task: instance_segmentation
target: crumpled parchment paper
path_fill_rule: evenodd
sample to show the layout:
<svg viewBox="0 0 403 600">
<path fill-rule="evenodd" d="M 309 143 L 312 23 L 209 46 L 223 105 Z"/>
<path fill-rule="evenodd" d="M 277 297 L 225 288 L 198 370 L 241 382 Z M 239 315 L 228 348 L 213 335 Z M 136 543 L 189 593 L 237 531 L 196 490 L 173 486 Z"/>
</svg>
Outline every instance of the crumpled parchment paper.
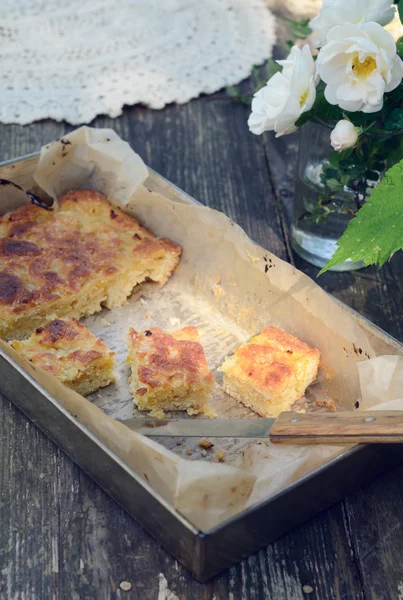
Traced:
<svg viewBox="0 0 403 600">
<path fill-rule="evenodd" d="M 317 381 L 298 404 L 300 410 L 325 410 L 316 404 L 331 399 L 340 409 L 353 409 L 358 399 L 363 409 L 385 400 L 394 401 L 402 381 L 402 357 L 398 357 L 399 346 L 358 319 L 301 272 L 252 242 L 240 228 L 223 214 L 212 209 L 187 203 L 186 198 L 149 172 L 140 157 L 112 131 L 83 127 L 44 147 L 34 177 L 37 184 L 56 200 L 69 189 L 91 187 L 106 195 L 110 201 L 137 218 L 158 235 L 168 237 L 183 246 L 183 256 L 175 273 L 164 288 L 147 288 L 140 299 L 133 296 L 125 307 L 90 317 L 83 322 L 116 351 L 119 366 L 117 383 L 86 399 L 65 388 L 51 375 L 34 368 L 5 344 L 0 344 L 63 405 L 199 529 L 208 530 L 343 452 L 345 448 L 326 446 L 275 446 L 269 442 L 222 440 L 228 452 L 226 465 L 211 463 L 195 454 L 190 460 L 181 455 L 172 439 L 153 441 L 131 431 L 113 419 L 132 416 L 133 408 L 127 385 L 125 334 L 128 327 L 160 326 L 170 330 L 189 324 L 198 325 L 210 367 L 216 371 L 225 357 L 241 343 L 271 324 L 285 329 L 321 351 L 322 363 Z M 255 414 L 226 396 L 220 388 L 219 375 L 215 372 L 217 382 L 212 402 L 219 416 L 257 418 Z"/>
</svg>

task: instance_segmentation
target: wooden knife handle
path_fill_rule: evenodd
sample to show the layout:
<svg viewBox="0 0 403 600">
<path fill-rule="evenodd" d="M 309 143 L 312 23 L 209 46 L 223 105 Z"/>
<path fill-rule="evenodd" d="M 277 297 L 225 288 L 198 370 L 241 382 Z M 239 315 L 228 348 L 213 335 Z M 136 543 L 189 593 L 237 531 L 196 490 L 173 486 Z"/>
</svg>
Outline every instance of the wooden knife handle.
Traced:
<svg viewBox="0 0 403 600">
<path fill-rule="evenodd" d="M 270 430 L 270 439 L 273 443 L 302 444 L 325 444 L 329 445 L 363 443 L 403 443 L 403 411 L 374 411 L 350 412 L 344 411 L 333 413 L 308 413 L 284 412 L 280 414 Z"/>
</svg>

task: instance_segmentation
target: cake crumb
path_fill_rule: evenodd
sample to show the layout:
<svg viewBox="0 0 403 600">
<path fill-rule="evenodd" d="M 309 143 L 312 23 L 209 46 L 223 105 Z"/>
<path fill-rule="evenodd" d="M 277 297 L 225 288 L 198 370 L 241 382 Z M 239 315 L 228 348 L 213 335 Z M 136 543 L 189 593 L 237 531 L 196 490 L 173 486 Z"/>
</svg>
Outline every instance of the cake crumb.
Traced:
<svg viewBox="0 0 403 600">
<path fill-rule="evenodd" d="M 201 448 L 208 449 L 212 448 L 214 445 L 211 441 L 206 438 L 202 438 L 199 442 L 199 445 Z"/>
<path fill-rule="evenodd" d="M 145 315 L 145 319 L 148 320 L 150 319 L 150 315 L 148 313 Z"/>
<path fill-rule="evenodd" d="M 132 589 L 132 585 L 130 582 L 126 581 L 121 581 L 119 585 L 120 589 L 124 591 L 129 591 Z"/>
<path fill-rule="evenodd" d="M 201 456 L 204 457 L 208 456 L 207 455 L 207 451 L 206 450 L 202 450 L 201 452 Z"/>
<path fill-rule="evenodd" d="M 313 590 L 312 586 L 308 585 L 304 585 L 302 588 L 303 593 L 307 594 L 311 594 L 313 591 Z"/>
<path fill-rule="evenodd" d="M 221 277 L 219 275 L 215 275 L 214 278 L 214 280 L 218 285 L 221 281 Z"/>
<path fill-rule="evenodd" d="M 185 454 L 189 456 L 193 454 L 193 450 L 191 449 L 187 449 L 185 453 Z"/>
<path fill-rule="evenodd" d="M 227 453 L 225 450 L 221 449 L 217 449 L 217 450 L 215 453 L 213 458 L 214 462 L 224 462 L 225 456 L 226 458 Z"/>
<path fill-rule="evenodd" d="M 217 299 L 218 298 L 222 296 L 224 292 L 223 288 L 221 284 L 216 284 L 218 285 L 213 286 L 213 292 Z"/>
<path fill-rule="evenodd" d="M 173 327 L 179 327 L 181 322 L 179 318 L 174 317 L 170 317 L 169 320 L 170 325 Z"/>
<path fill-rule="evenodd" d="M 208 418 L 213 419 L 217 417 L 217 413 L 215 409 L 213 407 L 209 406 L 205 406 L 203 409 L 203 414 L 208 417 Z"/>
<path fill-rule="evenodd" d="M 247 255 L 254 264 L 256 262 L 259 261 L 259 257 L 255 255 L 252 255 L 247 249 L 246 252 Z"/>
<path fill-rule="evenodd" d="M 326 408 L 330 410 L 330 412 L 336 412 L 337 410 L 337 408 L 334 402 L 335 401 L 328 399 L 330 400 L 317 400 L 315 403 L 315 404 L 318 408 L 322 408 L 322 407 Z"/>
<path fill-rule="evenodd" d="M 100 319 L 101 324 L 104 326 L 108 327 L 112 327 L 112 324 L 104 318 L 102 316 Z"/>
<path fill-rule="evenodd" d="M 164 418 L 166 417 L 165 413 L 163 409 L 159 407 L 155 407 L 149 412 L 149 416 L 152 418 Z"/>
</svg>

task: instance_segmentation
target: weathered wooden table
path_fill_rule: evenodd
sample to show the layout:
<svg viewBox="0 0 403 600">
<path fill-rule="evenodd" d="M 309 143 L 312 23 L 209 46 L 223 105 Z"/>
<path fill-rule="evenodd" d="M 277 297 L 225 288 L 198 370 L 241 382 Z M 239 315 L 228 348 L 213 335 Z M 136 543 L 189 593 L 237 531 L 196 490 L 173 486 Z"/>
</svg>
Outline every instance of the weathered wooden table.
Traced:
<svg viewBox="0 0 403 600">
<path fill-rule="evenodd" d="M 272 600 L 388 599 L 403 598 L 403 467 L 390 472 L 331 509 L 204 585 L 198 583 L 130 517 L 33 425 L 4 398 L 0 396 L 0 598 L 14 600 L 104 600 L 108 599 L 149 600 Z M 223 211 L 240 224 L 254 240 L 315 278 L 318 270 L 292 254 L 288 242 L 288 236 L 298 144 L 297 134 L 276 140 L 271 134 L 256 138 L 247 130 L 248 107 L 233 103 L 221 93 L 180 106 L 171 106 L 159 112 L 138 107 L 126 109 L 119 119 L 99 118 L 91 125 L 112 128 L 132 145 L 150 166 L 205 204 Z M 372 268 L 349 274 L 329 273 L 319 279 L 320 285 L 399 339 L 403 340 L 403 254 L 399 254 L 379 272 Z M 35 151 L 44 143 L 61 136 L 73 128 L 64 124 L 48 121 L 26 126 L 0 126 L 0 161 Z"/>
</svg>

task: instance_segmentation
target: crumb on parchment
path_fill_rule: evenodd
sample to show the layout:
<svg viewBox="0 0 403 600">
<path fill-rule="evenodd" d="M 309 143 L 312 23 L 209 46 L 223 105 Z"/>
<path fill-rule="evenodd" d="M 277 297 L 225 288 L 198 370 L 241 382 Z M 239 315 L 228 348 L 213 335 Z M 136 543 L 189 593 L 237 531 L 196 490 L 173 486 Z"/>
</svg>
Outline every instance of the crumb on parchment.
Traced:
<svg viewBox="0 0 403 600">
<path fill-rule="evenodd" d="M 213 407 L 209 406 L 205 406 L 203 410 L 203 414 L 209 418 L 212 419 L 217 417 L 217 413 L 215 409 Z"/>
<path fill-rule="evenodd" d="M 316 406 L 320 408 L 322 407 L 327 408 L 332 412 L 336 412 L 337 410 L 337 408 L 334 401 L 329 399 L 330 400 L 325 400 L 327 399 L 323 400 L 317 400 L 315 403 Z"/>
<path fill-rule="evenodd" d="M 254 255 L 253 255 L 247 250 L 246 249 L 246 253 L 248 257 L 249 257 L 252 262 L 256 262 L 260 260 L 258 256 Z"/>
<path fill-rule="evenodd" d="M 221 281 L 221 277 L 219 275 L 215 275 L 214 278 L 214 280 L 218 285 Z"/>
<path fill-rule="evenodd" d="M 191 449 L 187 449 L 185 453 L 185 454 L 189 456 L 193 454 L 193 450 Z"/>
<path fill-rule="evenodd" d="M 166 416 L 166 415 L 163 409 L 159 407 L 155 407 L 149 412 L 149 416 L 152 418 L 165 418 Z"/>
<path fill-rule="evenodd" d="M 108 327 L 112 327 L 112 324 L 107 320 L 103 317 L 100 318 L 100 323 L 104 326 Z"/>
<path fill-rule="evenodd" d="M 175 317 L 170 317 L 169 320 L 170 325 L 173 327 L 179 327 L 181 322 L 179 318 Z"/>
<path fill-rule="evenodd" d="M 202 448 L 205 449 L 209 449 L 213 447 L 214 445 L 211 441 L 206 438 L 201 438 L 198 445 Z"/>
<path fill-rule="evenodd" d="M 217 284 L 213 286 L 213 292 L 217 299 L 218 298 L 222 296 L 224 292 L 223 288 L 221 284 Z"/>
<path fill-rule="evenodd" d="M 225 456 L 226 458 L 227 453 L 225 450 L 221 449 L 217 449 L 214 455 L 213 460 L 215 462 L 224 462 Z"/>
</svg>

